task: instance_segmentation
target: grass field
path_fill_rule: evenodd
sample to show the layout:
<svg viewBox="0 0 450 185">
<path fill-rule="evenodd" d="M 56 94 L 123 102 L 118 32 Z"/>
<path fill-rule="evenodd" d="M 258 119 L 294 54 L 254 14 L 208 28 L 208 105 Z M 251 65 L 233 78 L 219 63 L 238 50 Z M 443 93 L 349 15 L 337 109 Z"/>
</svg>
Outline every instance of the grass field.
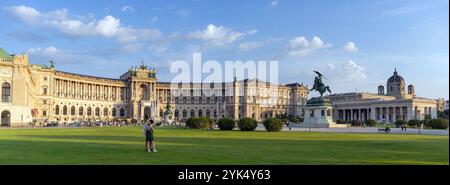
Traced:
<svg viewBox="0 0 450 185">
<path fill-rule="evenodd" d="M 144 140 L 139 127 L 107 127 L 102 128 L 72 128 L 0 129 L 0 164 L 444 164 L 449 165 L 449 136 L 412 135 L 356 134 L 308 132 L 284 132 L 272 133 L 260 131 L 249 132 L 235 131 L 212 131 L 166 128 L 158 128 L 155 132 L 158 153 L 152 153 L 144 152 Z"/>
</svg>

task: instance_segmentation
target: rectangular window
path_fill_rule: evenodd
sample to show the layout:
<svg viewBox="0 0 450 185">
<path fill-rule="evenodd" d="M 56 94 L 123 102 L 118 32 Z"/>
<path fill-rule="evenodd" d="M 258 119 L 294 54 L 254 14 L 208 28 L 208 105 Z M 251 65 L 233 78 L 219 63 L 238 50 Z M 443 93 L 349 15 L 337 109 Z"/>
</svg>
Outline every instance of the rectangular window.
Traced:
<svg viewBox="0 0 450 185">
<path fill-rule="evenodd" d="M 45 109 L 43 112 L 44 117 L 45 116 L 47 115 Z"/>
</svg>

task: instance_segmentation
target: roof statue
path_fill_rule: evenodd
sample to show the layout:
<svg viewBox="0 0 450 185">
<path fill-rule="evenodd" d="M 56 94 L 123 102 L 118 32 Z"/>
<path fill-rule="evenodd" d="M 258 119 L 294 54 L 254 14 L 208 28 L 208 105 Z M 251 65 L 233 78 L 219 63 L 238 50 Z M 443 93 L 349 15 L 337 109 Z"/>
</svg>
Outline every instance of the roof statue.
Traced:
<svg viewBox="0 0 450 185">
<path fill-rule="evenodd" d="M 50 68 L 55 68 L 54 64 L 56 63 L 53 61 L 49 61 L 50 65 Z"/>
<path fill-rule="evenodd" d="M 144 65 L 144 63 L 142 59 L 140 67 L 138 68 L 142 70 L 147 70 L 148 68 L 148 66 Z"/>
</svg>

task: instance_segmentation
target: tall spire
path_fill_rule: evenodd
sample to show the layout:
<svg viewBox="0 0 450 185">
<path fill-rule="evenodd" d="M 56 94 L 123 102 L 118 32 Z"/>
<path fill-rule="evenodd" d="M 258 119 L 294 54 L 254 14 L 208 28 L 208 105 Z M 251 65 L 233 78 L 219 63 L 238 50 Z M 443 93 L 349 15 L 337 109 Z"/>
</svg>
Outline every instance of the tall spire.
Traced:
<svg viewBox="0 0 450 185">
<path fill-rule="evenodd" d="M 394 75 L 397 75 L 397 72 L 395 67 L 394 70 Z"/>
</svg>

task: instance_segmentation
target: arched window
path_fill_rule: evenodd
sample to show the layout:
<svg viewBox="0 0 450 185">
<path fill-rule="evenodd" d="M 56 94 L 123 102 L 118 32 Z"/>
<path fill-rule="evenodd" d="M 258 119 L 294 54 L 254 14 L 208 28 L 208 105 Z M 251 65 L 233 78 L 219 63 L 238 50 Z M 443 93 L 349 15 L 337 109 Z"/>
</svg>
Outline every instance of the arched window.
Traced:
<svg viewBox="0 0 450 185">
<path fill-rule="evenodd" d="M 63 115 L 67 115 L 67 106 L 65 104 L 63 107 Z"/>
<path fill-rule="evenodd" d="M 100 116 L 100 108 L 97 107 L 95 110 L 95 116 Z"/>
<path fill-rule="evenodd" d="M 206 110 L 206 117 L 210 117 L 210 110 L 208 110 L 210 109 Z"/>
<path fill-rule="evenodd" d="M 177 119 L 179 116 L 179 110 L 177 108 L 174 113 L 174 115 Z"/>
<path fill-rule="evenodd" d="M 195 114 L 194 110 L 191 110 L 190 115 L 190 117 L 194 117 L 195 115 Z"/>
<path fill-rule="evenodd" d="M 55 115 L 59 115 L 59 105 L 56 105 L 55 108 Z"/>
<path fill-rule="evenodd" d="M 9 83 L 8 82 L 4 82 L 2 85 L 2 102 L 11 102 L 11 88 Z"/>
<path fill-rule="evenodd" d="M 203 115 L 203 113 L 201 109 L 198 111 L 198 117 L 202 117 Z"/>
<path fill-rule="evenodd" d="M 0 126 L 10 126 L 11 115 L 10 112 L 5 110 L 6 111 L 1 112 L 1 117 Z"/>
<path fill-rule="evenodd" d="M 187 111 L 184 109 L 182 112 L 182 117 L 185 118 L 187 117 Z"/>
<path fill-rule="evenodd" d="M 116 109 L 114 108 L 112 108 L 112 116 L 116 116 Z"/>
<path fill-rule="evenodd" d="M 120 117 L 124 117 L 125 115 L 124 108 L 121 108 L 120 111 Z"/>
<path fill-rule="evenodd" d="M 104 111 L 103 112 L 104 116 L 108 116 L 108 108 L 104 108 Z"/>
<path fill-rule="evenodd" d="M 74 105 L 73 107 L 72 105 L 71 110 L 71 115 L 75 115 L 75 110 L 76 110 Z"/>
<path fill-rule="evenodd" d="M 83 107 L 79 107 L 79 115 L 83 115 Z"/>
<path fill-rule="evenodd" d="M 92 115 L 92 111 L 91 107 L 88 107 L 87 110 L 87 115 L 90 116 Z"/>
</svg>

